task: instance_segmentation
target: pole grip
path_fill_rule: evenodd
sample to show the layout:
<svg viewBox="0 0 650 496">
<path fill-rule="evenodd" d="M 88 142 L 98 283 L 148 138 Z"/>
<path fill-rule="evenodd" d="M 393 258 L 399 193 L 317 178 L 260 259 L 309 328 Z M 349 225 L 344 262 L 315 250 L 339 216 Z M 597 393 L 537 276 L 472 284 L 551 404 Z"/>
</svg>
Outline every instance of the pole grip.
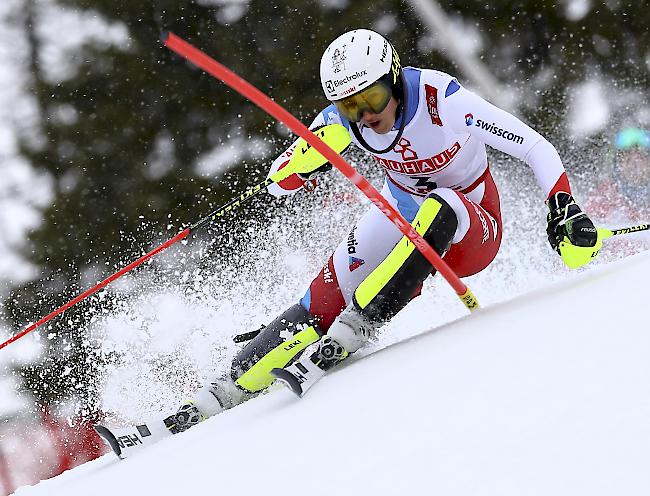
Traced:
<svg viewBox="0 0 650 496">
<path fill-rule="evenodd" d="M 607 235 L 606 237 L 628 234 L 649 230 L 650 230 L 650 224 L 641 224 L 639 225 L 622 228 L 610 230 L 606 230 Z"/>
</svg>

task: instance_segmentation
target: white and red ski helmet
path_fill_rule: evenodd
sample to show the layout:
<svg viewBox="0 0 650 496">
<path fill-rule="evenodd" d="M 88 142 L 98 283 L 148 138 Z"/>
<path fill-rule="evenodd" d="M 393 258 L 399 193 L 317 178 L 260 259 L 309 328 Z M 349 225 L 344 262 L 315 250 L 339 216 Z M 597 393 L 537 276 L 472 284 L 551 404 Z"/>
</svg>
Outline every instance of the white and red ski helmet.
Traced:
<svg viewBox="0 0 650 496">
<path fill-rule="evenodd" d="M 320 72 L 322 88 L 328 100 L 336 101 L 359 92 L 363 90 L 387 74 L 391 74 L 391 84 L 398 84 L 401 67 L 398 55 L 389 41 L 378 33 L 365 29 L 358 29 L 345 33 L 337 38 L 326 48 L 321 59 Z"/>
</svg>

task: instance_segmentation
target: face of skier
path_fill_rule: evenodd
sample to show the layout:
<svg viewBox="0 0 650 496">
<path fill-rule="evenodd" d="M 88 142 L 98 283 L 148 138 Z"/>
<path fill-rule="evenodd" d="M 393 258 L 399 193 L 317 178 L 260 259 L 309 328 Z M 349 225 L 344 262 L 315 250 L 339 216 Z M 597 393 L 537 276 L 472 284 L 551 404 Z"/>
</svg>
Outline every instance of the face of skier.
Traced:
<svg viewBox="0 0 650 496">
<path fill-rule="evenodd" d="M 394 126 L 396 119 L 396 112 L 398 105 L 397 100 L 392 96 L 385 109 L 378 113 L 374 113 L 368 110 L 364 111 L 360 122 L 374 131 L 379 134 L 384 134 L 389 132 Z"/>
</svg>

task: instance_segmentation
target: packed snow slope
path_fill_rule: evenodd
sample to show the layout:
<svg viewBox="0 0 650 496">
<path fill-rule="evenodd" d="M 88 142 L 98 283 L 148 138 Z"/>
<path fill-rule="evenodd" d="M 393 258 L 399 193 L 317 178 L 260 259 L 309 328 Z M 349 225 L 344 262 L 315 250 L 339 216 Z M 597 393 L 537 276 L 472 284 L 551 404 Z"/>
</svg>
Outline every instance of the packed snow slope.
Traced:
<svg viewBox="0 0 650 496">
<path fill-rule="evenodd" d="M 165 440 L 122 462 L 111 454 L 55 478 L 17 491 L 20 496 L 231 494 L 285 495 L 291 493 L 314 495 L 350 494 L 531 495 L 650 495 L 650 319 L 647 306 L 650 276 L 650 251 L 611 264 L 599 266 L 571 279 L 496 305 L 358 359 L 325 377 L 301 400 L 281 388 L 205 422 L 187 432 Z"/>
</svg>

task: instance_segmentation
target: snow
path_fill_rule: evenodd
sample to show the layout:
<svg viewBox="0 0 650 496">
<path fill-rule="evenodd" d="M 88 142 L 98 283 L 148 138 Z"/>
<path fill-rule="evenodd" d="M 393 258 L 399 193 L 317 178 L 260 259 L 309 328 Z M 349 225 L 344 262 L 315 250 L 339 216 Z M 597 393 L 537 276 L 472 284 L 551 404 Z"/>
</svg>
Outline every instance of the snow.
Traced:
<svg viewBox="0 0 650 496">
<path fill-rule="evenodd" d="M 19 249 L 24 245 L 27 232 L 37 226 L 41 221 L 39 208 L 51 201 L 50 187 L 47 178 L 35 172 L 29 163 L 20 157 L 18 147 L 18 132 L 34 124 L 35 110 L 33 103 L 27 95 L 28 79 L 26 75 L 26 61 L 27 47 L 24 33 L 16 24 L 15 16 L 23 3 L 17 0 L 6 0 L 0 3 L 0 65 L 3 69 L 0 73 L 0 169 L 2 173 L 0 184 L 0 297 L 5 297 L 10 284 L 33 278 L 35 270 L 19 253 Z"/>
<path fill-rule="evenodd" d="M 129 46 L 129 34 L 126 25 L 120 22 L 108 22 L 96 12 L 92 10 L 82 11 L 76 8 L 64 6 L 53 0 L 41 0 L 37 5 L 37 15 L 42 19 L 56 19 L 56 22 L 40 22 L 37 27 L 37 33 L 42 44 L 41 53 L 39 53 L 46 77 L 49 81 L 56 82 L 63 81 L 74 77 L 85 62 L 78 52 L 79 47 L 86 43 L 107 47 L 114 46 L 126 50 Z"/>
<path fill-rule="evenodd" d="M 10 286 L 35 278 L 35 268 L 23 258 L 19 251 L 24 247 L 28 232 L 39 226 L 42 220 L 41 210 L 53 201 L 53 179 L 44 173 L 36 171 L 19 153 L 19 138 L 35 144 L 44 137 L 39 136 L 38 111 L 30 93 L 29 48 L 24 29 L 24 0 L 3 0 L 0 4 L 0 65 L 3 69 L 0 73 L 0 166 L 2 173 L 0 184 L 0 296 L 4 297 Z M 35 6 L 37 21 L 37 34 L 41 39 L 44 49 L 39 55 L 46 70 L 46 77 L 55 81 L 64 80 L 73 76 L 84 61 L 78 57 L 70 55 L 84 43 L 99 43 L 128 49 L 128 32 L 124 24 L 104 22 L 94 11 L 81 12 L 63 7 L 53 0 L 40 0 Z M 56 117 L 65 121 L 77 118 L 72 109 L 60 106 Z"/>
<path fill-rule="evenodd" d="M 37 336 L 29 336 L 16 342 L 10 349 L 0 351 L 0 371 L 4 371 L 0 377 L 0 417 L 9 417 L 25 411 L 31 405 L 31 401 L 24 395 L 20 394 L 18 390 L 18 383 L 15 377 L 9 371 L 11 367 L 23 366 L 36 360 L 42 351 L 42 346 Z M 3 342 L 10 337 L 10 333 L 0 327 L 0 342 Z"/>
<path fill-rule="evenodd" d="M 576 86 L 573 91 L 573 99 L 568 119 L 568 128 L 573 136 L 580 137 L 591 135 L 606 128 L 610 119 L 610 111 L 608 102 L 603 84 L 599 79 L 590 79 Z"/>
<path fill-rule="evenodd" d="M 200 175 L 206 177 L 215 177 L 222 174 L 233 166 L 247 159 L 259 161 L 269 149 L 269 144 L 261 139 L 250 138 L 239 135 L 233 137 L 225 143 L 221 143 L 210 151 L 199 156 L 194 167 L 195 171 Z"/>
<path fill-rule="evenodd" d="M 592 2 L 589 0 L 564 0 L 565 16 L 570 20 L 575 22 L 579 21 L 589 14 L 592 7 Z"/>
<path fill-rule="evenodd" d="M 122 462 L 111 454 L 35 486 L 18 489 L 16 495 L 112 495 L 118 490 L 125 494 L 231 493 L 281 495 L 306 489 L 310 495 L 350 494 L 559 495 L 641 495 L 650 493 L 650 390 L 650 335 L 643 303 L 650 274 L 650 251 L 613 263 L 596 266 L 573 277 L 496 304 L 350 362 L 324 378 L 301 401 L 280 388 L 207 421 L 185 433 L 166 439 Z M 422 313 L 409 312 L 400 327 L 421 323 Z"/>
</svg>

